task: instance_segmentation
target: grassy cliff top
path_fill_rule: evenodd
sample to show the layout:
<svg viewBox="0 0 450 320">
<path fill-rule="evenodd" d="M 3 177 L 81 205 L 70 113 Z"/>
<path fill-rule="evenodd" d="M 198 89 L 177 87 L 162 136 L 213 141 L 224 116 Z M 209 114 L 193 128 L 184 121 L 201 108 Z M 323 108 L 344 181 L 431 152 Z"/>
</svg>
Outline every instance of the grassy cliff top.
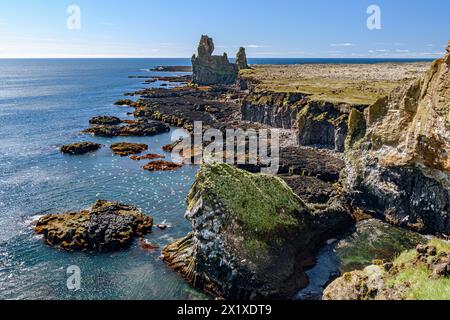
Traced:
<svg viewBox="0 0 450 320">
<path fill-rule="evenodd" d="M 389 94 L 395 88 L 416 78 L 429 69 L 431 63 L 425 62 L 418 63 L 393 63 L 371 64 L 315 64 L 293 65 L 255 65 L 250 69 L 241 71 L 240 76 L 253 81 L 256 85 L 256 91 L 295 92 L 309 94 L 313 100 L 336 102 L 354 104 L 369 105 L 373 103 L 379 98 Z"/>
</svg>

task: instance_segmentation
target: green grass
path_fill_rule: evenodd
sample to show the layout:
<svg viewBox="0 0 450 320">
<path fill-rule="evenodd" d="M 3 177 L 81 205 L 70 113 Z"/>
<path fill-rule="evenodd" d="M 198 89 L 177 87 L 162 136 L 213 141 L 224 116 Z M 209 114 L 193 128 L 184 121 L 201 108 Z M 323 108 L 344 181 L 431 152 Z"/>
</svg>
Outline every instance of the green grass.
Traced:
<svg viewBox="0 0 450 320">
<path fill-rule="evenodd" d="M 411 250 L 401 254 L 394 262 L 394 266 L 399 267 L 399 273 L 387 279 L 386 283 L 388 287 L 402 287 L 407 288 L 404 293 L 404 299 L 411 300 L 450 300 L 450 277 L 443 277 L 436 279 L 430 278 L 431 272 L 425 264 L 416 262 L 417 253 L 416 250 Z M 438 253 L 443 252 L 450 253 L 450 243 L 435 239 L 430 242 L 430 244 L 436 246 Z"/>
</svg>

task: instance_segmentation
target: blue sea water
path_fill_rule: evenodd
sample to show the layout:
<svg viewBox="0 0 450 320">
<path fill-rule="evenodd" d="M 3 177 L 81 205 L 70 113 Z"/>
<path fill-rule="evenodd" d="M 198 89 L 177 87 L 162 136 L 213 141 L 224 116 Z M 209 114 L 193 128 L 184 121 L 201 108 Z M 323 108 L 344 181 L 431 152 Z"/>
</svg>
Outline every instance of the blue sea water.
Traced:
<svg viewBox="0 0 450 320">
<path fill-rule="evenodd" d="M 129 75 L 151 75 L 149 68 L 161 65 L 189 65 L 189 59 L 74 59 L 44 60 L 0 60 L 0 299 L 203 299 L 208 297 L 189 286 L 175 273 L 167 269 L 160 257 L 160 249 L 153 252 L 143 251 L 136 241 L 129 250 L 109 254 L 71 253 L 48 247 L 34 234 L 31 223 L 37 216 L 49 213 L 60 213 L 88 208 L 98 199 L 107 199 L 135 205 L 154 217 L 156 223 L 165 221 L 173 226 L 166 231 L 156 230 L 147 237 L 151 243 L 161 247 L 191 231 L 189 224 L 184 218 L 185 197 L 194 179 L 198 167 L 188 166 L 173 172 L 147 172 L 140 169 L 141 163 L 112 155 L 108 147 L 109 143 L 122 141 L 147 143 L 152 153 L 162 153 L 161 147 L 171 141 L 171 133 L 153 137 L 119 138 L 112 139 L 86 136 L 79 132 L 88 127 L 89 118 L 99 115 L 112 115 L 127 119 L 130 108 L 113 106 L 114 102 L 123 97 L 123 93 L 160 84 L 143 85 L 143 79 L 129 79 Z M 96 153 L 80 156 L 65 156 L 58 151 L 61 145 L 85 140 L 102 143 L 106 146 Z M 388 62 L 356 59 L 348 61 L 297 59 L 250 59 L 251 63 L 335 63 Z M 75 292 L 68 290 L 66 269 L 73 264 L 81 268 L 81 289 Z"/>
</svg>

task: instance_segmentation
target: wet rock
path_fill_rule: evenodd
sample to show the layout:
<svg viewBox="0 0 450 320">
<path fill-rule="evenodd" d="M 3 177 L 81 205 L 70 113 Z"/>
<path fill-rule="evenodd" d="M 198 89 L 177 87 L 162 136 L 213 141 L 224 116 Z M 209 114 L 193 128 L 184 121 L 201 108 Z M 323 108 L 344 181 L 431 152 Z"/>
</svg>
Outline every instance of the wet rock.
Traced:
<svg viewBox="0 0 450 320">
<path fill-rule="evenodd" d="M 122 99 L 124 100 L 118 100 L 115 104 L 115 105 L 120 106 L 133 106 L 135 102 L 131 100 L 127 99 Z"/>
<path fill-rule="evenodd" d="M 450 234 L 450 228 L 450 109 L 450 63 L 450 52 L 442 59 L 436 60 L 424 75 L 412 83 L 394 90 L 388 98 L 382 99 L 368 108 L 365 113 L 351 112 L 349 123 L 349 136 L 347 140 L 349 148 L 345 155 L 348 160 L 346 171 L 346 188 L 353 203 L 360 206 L 367 211 L 373 211 L 393 224 L 413 229 L 420 232 L 434 234 Z"/>
<path fill-rule="evenodd" d="M 213 56 L 214 47 L 213 40 L 204 34 L 201 38 L 198 50 L 198 56 L 194 55 L 192 58 L 193 72 L 193 82 L 200 85 L 227 84 L 232 84 L 237 81 L 238 69 L 236 65 L 229 62 L 226 52 L 223 56 Z"/>
<path fill-rule="evenodd" d="M 92 125 L 118 125 L 122 123 L 122 121 L 120 118 L 111 116 L 99 116 L 91 119 L 89 122 Z"/>
<path fill-rule="evenodd" d="M 151 160 L 161 158 L 165 158 L 165 156 L 164 155 L 152 154 L 145 154 L 147 155 L 139 156 L 135 156 L 137 155 L 130 156 L 130 159 L 136 161 L 147 160 Z"/>
<path fill-rule="evenodd" d="M 88 129 L 83 132 L 91 134 L 98 136 L 106 137 L 125 136 L 151 136 L 159 134 L 170 131 L 170 127 L 162 122 L 156 121 L 137 121 L 131 124 L 123 126 L 105 125 L 98 125 Z"/>
<path fill-rule="evenodd" d="M 151 71 L 164 72 L 192 72 L 192 67 L 190 66 L 159 66 L 152 69 L 151 70 Z"/>
<path fill-rule="evenodd" d="M 186 237 L 166 247 L 163 252 L 164 259 L 171 268 L 179 272 L 195 286 L 222 298 L 235 299 L 292 298 L 296 292 L 308 283 L 303 268 L 310 265 L 312 253 L 329 237 L 347 227 L 351 221 L 343 209 L 336 204 L 314 211 L 304 204 L 281 179 L 273 176 L 252 174 L 224 164 L 210 164 L 202 166 L 188 197 L 188 211 L 185 217 L 192 222 L 193 232 Z"/>
<path fill-rule="evenodd" d="M 83 142 L 79 143 L 76 143 L 62 146 L 61 148 L 61 152 L 64 153 L 68 154 L 77 155 L 83 154 L 96 151 L 102 147 L 102 145 L 100 144 L 95 143 L 91 142 Z"/>
<path fill-rule="evenodd" d="M 92 250 L 101 252 L 118 250 L 129 246 L 134 238 L 141 236 L 151 231 L 153 221 L 151 217 L 143 215 L 139 209 L 133 206 L 101 200 L 98 200 L 90 210 L 63 214 L 55 214 L 47 215 L 39 219 L 35 228 L 36 233 L 43 235 L 45 242 L 50 245 L 59 247 L 68 250 Z"/>
<path fill-rule="evenodd" d="M 179 140 L 178 140 L 170 144 L 166 145 L 162 147 L 162 150 L 166 152 L 172 152 L 175 148 L 176 147 L 182 143 L 184 141 L 181 139 Z"/>
<path fill-rule="evenodd" d="M 144 166 L 143 167 L 144 170 L 151 171 L 171 171 L 180 169 L 184 165 L 177 163 L 160 160 L 158 161 L 154 161 L 149 163 Z"/>
<path fill-rule="evenodd" d="M 144 144 L 130 143 L 115 143 L 111 145 L 111 148 L 114 154 L 121 156 L 128 156 L 141 153 L 148 149 L 148 145 Z"/>
</svg>

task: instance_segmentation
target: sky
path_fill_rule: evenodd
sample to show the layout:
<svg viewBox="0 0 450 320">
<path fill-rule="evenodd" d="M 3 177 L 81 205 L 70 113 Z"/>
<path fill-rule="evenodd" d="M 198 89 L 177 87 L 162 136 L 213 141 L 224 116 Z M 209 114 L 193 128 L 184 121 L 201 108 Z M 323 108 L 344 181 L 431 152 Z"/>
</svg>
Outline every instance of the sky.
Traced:
<svg viewBox="0 0 450 320">
<path fill-rule="evenodd" d="M 191 57 L 195 51 L 201 35 L 206 34 L 214 38 L 217 55 L 227 51 L 232 58 L 240 46 L 246 47 L 248 57 L 257 58 L 282 57 L 311 58 L 338 58 L 342 57 L 357 58 L 432 58 L 442 56 L 450 36 L 450 0 L 286 0 L 50 0 L 0 0 L 0 58 L 68 58 L 91 57 Z M 380 22 L 380 29 L 369 29 L 367 22 L 373 12 L 367 13 L 370 5 L 376 5 L 380 10 L 380 19 L 370 21 Z"/>
</svg>

